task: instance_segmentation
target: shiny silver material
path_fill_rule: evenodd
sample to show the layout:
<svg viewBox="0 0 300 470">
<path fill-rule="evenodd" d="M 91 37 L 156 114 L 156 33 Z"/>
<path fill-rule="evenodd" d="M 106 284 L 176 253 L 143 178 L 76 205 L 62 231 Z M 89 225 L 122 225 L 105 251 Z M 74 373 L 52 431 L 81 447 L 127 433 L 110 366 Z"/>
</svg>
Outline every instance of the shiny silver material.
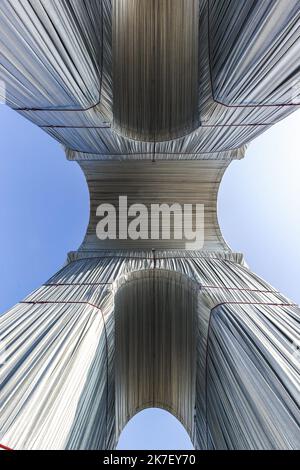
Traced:
<svg viewBox="0 0 300 470">
<path fill-rule="evenodd" d="M 292 0 L 198 0 L 2 0 L 0 4 L 0 78 L 5 83 L 7 103 L 62 143 L 69 161 L 77 161 L 86 176 L 91 198 L 90 221 L 84 241 L 77 251 L 69 253 L 66 265 L 46 283 L 0 317 L 0 339 L 5 348 L 5 359 L 0 368 L 0 445 L 18 449 L 113 449 L 127 420 L 142 408 L 159 405 L 174 414 L 184 425 L 197 449 L 300 449 L 299 307 L 249 270 L 241 254 L 232 252 L 222 237 L 217 220 L 217 194 L 222 175 L 232 160 L 243 158 L 246 144 L 273 124 L 299 107 L 296 84 L 299 79 L 299 2 Z M 96 206 L 103 201 L 114 202 L 124 191 L 132 202 L 202 202 L 205 206 L 205 242 L 202 250 L 185 250 L 185 240 L 137 240 L 117 240 L 105 244 L 95 237 Z"/>
<path fill-rule="evenodd" d="M 138 140 L 158 142 L 186 135 L 199 126 L 198 53 L 199 0 L 121 0 L 113 0 L 113 111 L 114 119 L 113 128 L 125 136 Z"/>
</svg>

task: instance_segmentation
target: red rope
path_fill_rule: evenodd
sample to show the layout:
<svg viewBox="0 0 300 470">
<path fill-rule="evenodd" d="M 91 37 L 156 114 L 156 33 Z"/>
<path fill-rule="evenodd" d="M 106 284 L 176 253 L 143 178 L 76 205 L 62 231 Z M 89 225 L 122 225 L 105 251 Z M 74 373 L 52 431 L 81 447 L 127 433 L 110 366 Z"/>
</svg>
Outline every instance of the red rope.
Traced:
<svg viewBox="0 0 300 470">
<path fill-rule="evenodd" d="M 0 443 L 0 449 L 7 450 L 8 451 L 12 451 L 13 449 L 4 445 Z"/>
</svg>

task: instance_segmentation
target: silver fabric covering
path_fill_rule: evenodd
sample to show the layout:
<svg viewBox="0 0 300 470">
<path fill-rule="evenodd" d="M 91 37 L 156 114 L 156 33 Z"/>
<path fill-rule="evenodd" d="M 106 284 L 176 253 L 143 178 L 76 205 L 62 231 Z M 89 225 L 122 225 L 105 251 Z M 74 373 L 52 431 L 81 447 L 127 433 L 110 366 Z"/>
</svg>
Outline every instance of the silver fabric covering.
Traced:
<svg viewBox="0 0 300 470">
<path fill-rule="evenodd" d="M 100 154 L 102 159 L 117 155 L 130 158 L 134 154 L 147 154 L 149 159 L 155 154 L 193 155 L 201 160 L 201 154 L 237 149 L 300 106 L 300 94 L 297 78 L 299 74 L 299 4 L 296 0 L 266 0 L 262 2 L 225 0 L 212 1 L 176 0 L 177 8 L 170 9 L 170 0 L 125 1 L 115 0 L 34 0 L 2 0 L 0 7 L 1 49 L 0 78 L 6 85 L 6 102 L 73 151 Z M 130 107 L 118 117 L 121 97 L 131 93 L 129 86 L 141 87 L 141 80 L 133 81 L 136 73 L 140 76 L 142 64 L 132 64 L 131 74 L 125 84 L 124 65 L 119 75 L 115 56 L 125 60 L 119 49 L 114 50 L 123 37 L 126 24 L 120 20 L 119 9 L 138 8 L 141 26 L 149 8 L 153 14 L 154 42 L 156 53 L 159 44 L 155 16 L 159 3 L 164 19 L 172 13 L 172 23 L 178 24 L 176 31 L 161 25 L 160 31 L 169 31 L 170 41 L 173 37 L 177 40 L 171 44 L 164 38 L 161 46 L 166 74 L 151 80 L 156 88 L 152 92 L 152 104 L 141 102 L 142 89 L 135 99 L 132 91 Z M 198 51 L 198 70 L 185 70 L 186 64 L 178 69 L 172 51 L 174 47 L 182 62 L 186 46 L 185 41 L 177 41 L 186 30 L 188 41 L 195 45 L 188 52 L 193 55 Z M 128 114 L 136 129 L 131 131 L 143 133 L 142 140 L 131 140 L 119 134 L 130 127 Z M 242 90 L 260 90 L 258 98 L 244 95 Z M 192 97 L 187 98 L 187 86 L 193 98 L 193 110 L 183 109 Z M 262 41 L 268 48 L 268 60 L 261 60 Z M 188 21 L 193 22 L 198 9 L 199 26 L 188 28 Z M 144 61 L 148 60 L 147 52 L 152 53 L 149 48 L 138 52 Z M 238 73 L 242 73 L 241 62 L 249 69 L 242 81 Z M 256 19 L 268 25 L 261 33 Z M 185 8 L 185 21 L 181 21 L 179 12 Z M 151 129 L 154 114 L 159 127 Z M 131 41 L 140 45 L 139 38 L 133 35 Z M 198 94 L 193 86 L 196 76 L 198 81 Z M 188 76 L 183 86 L 183 69 Z M 255 34 L 249 41 L 249 36 L 255 27 Z M 113 80 L 113 68 L 118 77 Z M 245 43 L 244 48 L 233 49 Z M 175 110 L 185 96 L 186 100 Z M 248 47 L 254 52 L 250 57 Z M 158 59 L 153 59 L 158 69 Z M 227 52 L 228 44 L 233 46 Z M 119 87 L 125 87 L 122 94 Z"/>
<path fill-rule="evenodd" d="M 110 161 L 83 160 L 79 162 L 87 180 L 90 196 L 90 218 L 85 238 L 79 249 L 80 252 L 88 252 L 112 248 L 123 249 L 135 249 L 138 243 L 139 248 L 149 248 L 149 234 L 152 229 L 151 208 L 153 204 L 168 204 L 170 208 L 174 203 L 186 208 L 190 205 L 189 212 L 185 209 L 185 217 L 190 213 L 191 226 L 194 231 L 198 230 L 199 235 L 203 235 L 203 243 L 201 247 L 207 251 L 231 251 L 222 236 L 217 217 L 217 195 L 222 177 L 227 167 L 232 160 L 228 154 L 227 159 L 182 161 L 167 161 L 159 160 L 154 162 L 138 160 L 132 161 Z M 124 220 L 128 211 L 124 206 L 119 208 L 119 195 L 127 195 L 126 205 L 128 207 L 133 204 L 143 204 L 147 209 L 147 213 L 141 217 L 140 238 L 136 240 L 128 238 L 122 240 L 117 230 L 115 239 L 99 240 L 96 233 L 96 228 L 100 218 L 97 214 L 97 207 L 104 203 L 112 204 L 116 209 L 116 217 L 118 222 L 122 216 Z M 191 243 L 185 236 L 182 221 L 184 216 L 180 210 L 180 221 L 176 220 L 176 216 L 172 213 L 169 218 L 170 230 L 170 237 L 163 239 L 161 226 L 158 239 L 151 239 L 151 248 L 188 248 Z M 203 205 L 204 209 L 204 218 L 203 223 L 197 223 L 196 216 L 196 204 Z M 181 234 L 179 240 L 175 235 L 176 230 L 181 222 Z M 168 214 L 164 214 L 165 220 Z"/>
<path fill-rule="evenodd" d="M 199 4 L 198 0 L 128 0 L 114 0 L 113 29 L 113 100 L 114 118 L 113 127 L 123 135 L 137 140 L 152 141 L 169 140 L 189 133 L 199 125 L 198 94 L 198 12 Z"/>
<path fill-rule="evenodd" d="M 0 0 L 0 75 L 7 104 L 63 144 L 68 160 L 77 161 L 86 176 L 91 198 L 91 216 L 85 239 L 77 252 L 70 252 L 65 266 L 41 287 L 0 317 L 0 339 L 5 348 L 5 361 L 0 367 L 0 445 L 18 449 L 113 449 L 125 424 L 140 409 L 158 405 L 172 412 L 184 425 L 197 449 L 300 449 L 299 307 L 249 270 L 241 254 L 231 251 L 221 235 L 217 219 L 217 192 L 223 173 L 232 160 L 243 158 L 246 144 L 263 131 L 299 107 L 299 3 L 295 0 L 38 0 Z M 102 244 L 95 234 L 97 204 L 116 201 L 121 193 L 129 194 L 131 202 L 199 202 L 205 205 L 205 242 L 202 250 L 185 250 L 185 240 L 155 240 L 125 240 Z"/>
<path fill-rule="evenodd" d="M 199 252 L 121 252 L 113 250 L 95 258 L 74 260 L 22 302 L 0 318 L 1 337 L 6 343 L 9 360 L 1 367 L 1 412 L 0 417 L 1 443 L 13 448 L 25 449 L 54 448 L 113 448 L 127 419 L 144 407 L 158 405 L 159 397 L 164 397 L 163 406 L 180 418 L 187 429 L 196 448 L 299 448 L 299 360 L 295 346 L 299 340 L 300 309 L 243 266 L 233 254 L 229 257 Z M 153 363 L 144 349 L 156 330 L 152 322 L 159 314 L 159 361 Z M 196 362 L 196 369 L 176 361 L 170 374 L 170 345 L 175 348 L 172 359 L 181 351 L 179 360 Z M 176 329 L 182 324 L 174 320 L 178 314 L 192 336 L 189 340 Z M 137 357 L 144 357 L 145 372 L 135 379 Z M 151 363 L 164 380 L 151 376 Z M 132 359 L 128 365 L 124 354 L 124 346 Z M 154 317 L 152 308 L 154 299 L 158 300 Z M 194 321 L 198 325 L 192 334 L 191 329 Z M 140 322 L 139 302 L 143 303 Z M 157 297 L 154 293 L 157 289 L 161 292 Z M 179 281 L 180 287 L 173 291 Z"/>
</svg>

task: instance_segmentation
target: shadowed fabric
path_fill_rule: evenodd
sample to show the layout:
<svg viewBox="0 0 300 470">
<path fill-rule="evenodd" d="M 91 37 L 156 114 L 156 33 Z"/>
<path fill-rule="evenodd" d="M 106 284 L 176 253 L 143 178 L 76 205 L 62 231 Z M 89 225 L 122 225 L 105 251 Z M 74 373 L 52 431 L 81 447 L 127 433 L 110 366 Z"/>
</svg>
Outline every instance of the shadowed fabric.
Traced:
<svg viewBox="0 0 300 470">
<path fill-rule="evenodd" d="M 146 141 L 168 140 L 191 132 L 194 128 L 199 126 L 198 68 L 198 0 L 119 0 L 113 0 L 113 70 L 114 78 L 113 92 L 114 128 L 124 136 Z"/>
<path fill-rule="evenodd" d="M 198 285 L 186 277 L 170 271 L 160 270 L 138 271 L 118 281 L 115 302 L 115 363 L 116 385 L 116 404 L 117 416 L 116 431 L 118 436 L 130 418 L 140 410 L 149 407 L 159 407 L 170 411 L 183 423 L 190 436 L 194 434 L 195 386 L 196 376 L 197 307 L 198 295 Z"/>
<path fill-rule="evenodd" d="M 189 240 L 184 230 L 186 221 L 185 217 L 190 217 L 192 231 L 199 233 L 201 247 L 207 251 L 229 251 L 230 249 L 222 237 L 217 218 L 217 195 L 220 183 L 224 172 L 231 161 L 229 154 L 228 159 L 192 161 L 160 161 L 153 162 L 136 160 L 128 162 L 89 161 L 83 160 L 79 162 L 84 173 L 88 184 L 90 195 L 90 219 L 85 238 L 79 249 L 81 252 L 94 251 L 110 248 L 122 248 L 134 249 L 137 245 L 141 248 L 147 247 L 158 248 L 197 248 L 196 242 Z M 97 225 L 101 219 L 97 212 L 97 207 L 101 204 L 112 204 L 116 212 L 116 238 L 100 240 L 96 234 Z M 147 210 L 145 215 L 141 213 L 141 225 L 136 229 L 139 233 L 138 239 L 131 239 L 127 234 L 126 224 L 126 236 L 121 236 L 119 231 L 120 219 L 130 222 L 134 219 L 128 212 L 128 208 L 134 204 L 144 204 Z M 165 212 L 161 226 L 157 228 L 157 239 L 151 238 L 152 229 L 156 227 L 152 222 L 153 204 L 159 205 L 168 204 L 171 209 L 174 204 L 180 205 L 176 218 L 172 210 L 169 215 Z M 205 207 L 204 214 L 204 220 L 196 220 L 196 204 L 201 204 Z M 119 208 L 119 195 L 127 195 L 126 207 Z M 170 224 L 170 236 L 164 239 L 163 226 Z"/>
</svg>

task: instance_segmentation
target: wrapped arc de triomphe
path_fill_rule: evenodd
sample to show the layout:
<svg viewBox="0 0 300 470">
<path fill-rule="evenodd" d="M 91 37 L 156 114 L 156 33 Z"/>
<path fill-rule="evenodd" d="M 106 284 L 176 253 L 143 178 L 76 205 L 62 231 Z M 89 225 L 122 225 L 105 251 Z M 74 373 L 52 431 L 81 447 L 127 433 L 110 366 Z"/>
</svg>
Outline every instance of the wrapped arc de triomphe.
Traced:
<svg viewBox="0 0 300 470">
<path fill-rule="evenodd" d="M 14 449 L 114 449 L 121 431 L 133 414 L 146 407 L 162 407 L 181 420 L 197 449 L 300 449 L 299 307 L 249 270 L 241 254 L 232 251 L 223 238 L 217 221 L 217 195 L 222 175 L 232 160 L 243 158 L 247 143 L 299 107 L 300 29 L 300 6 L 298 0 L 33 0 L 0 0 L 0 77 L 7 104 L 63 144 L 68 160 L 77 161 L 85 175 L 90 193 L 90 219 L 84 241 L 76 252 L 70 252 L 65 266 L 50 280 L 0 317 L 0 338 L 5 347 L 5 360 L 0 369 L 0 445 Z M 147 239 L 143 234 L 136 240 L 124 237 L 102 240 L 97 235 L 97 207 L 102 203 L 117 204 L 120 195 L 126 195 L 129 204 L 204 204 L 204 239 L 201 248 L 191 249 L 185 237 Z"/>
</svg>

